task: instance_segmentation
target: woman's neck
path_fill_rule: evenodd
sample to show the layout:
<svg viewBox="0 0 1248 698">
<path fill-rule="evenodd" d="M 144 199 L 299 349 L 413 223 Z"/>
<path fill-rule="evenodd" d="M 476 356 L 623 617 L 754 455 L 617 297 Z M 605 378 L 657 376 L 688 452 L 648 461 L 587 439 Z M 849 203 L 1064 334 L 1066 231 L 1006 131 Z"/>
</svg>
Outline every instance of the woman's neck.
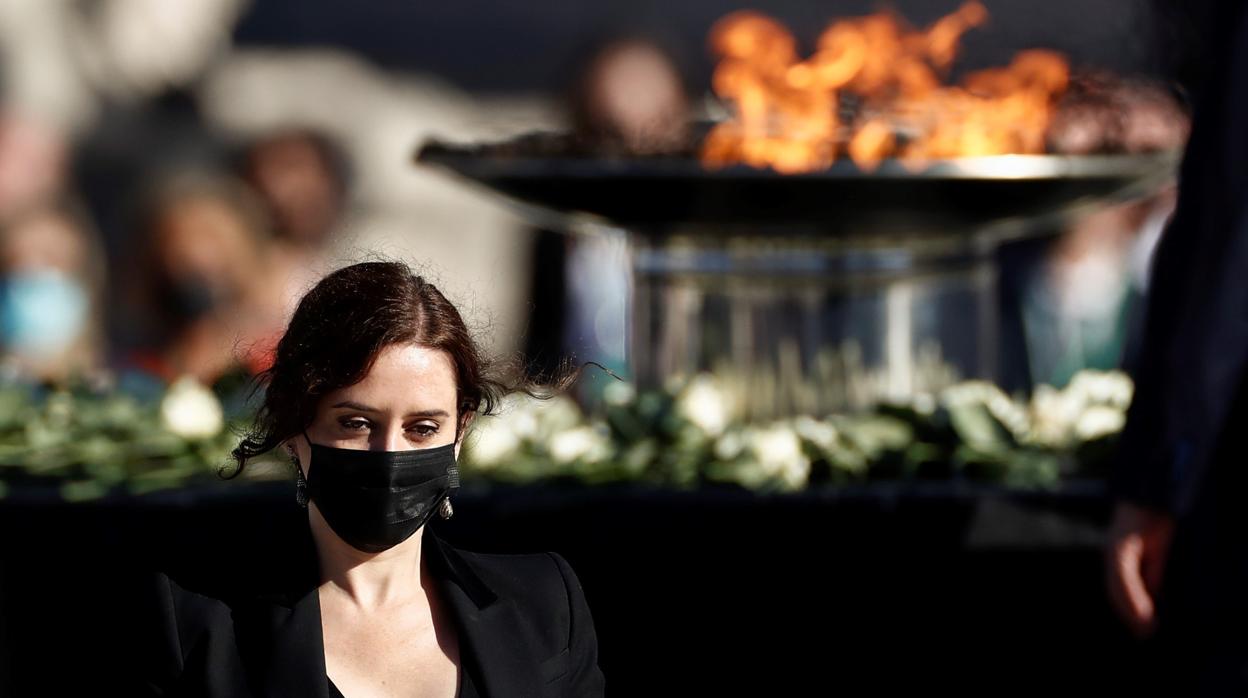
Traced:
<svg viewBox="0 0 1248 698">
<path fill-rule="evenodd" d="M 321 576 L 321 594 L 346 602 L 364 611 L 374 611 L 414 602 L 427 603 L 427 580 L 422 564 L 422 536 L 420 531 L 394 547 L 377 554 L 363 552 L 342 541 L 328 526 L 318 512 L 312 512 L 312 530 L 319 561 Z"/>
</svg>

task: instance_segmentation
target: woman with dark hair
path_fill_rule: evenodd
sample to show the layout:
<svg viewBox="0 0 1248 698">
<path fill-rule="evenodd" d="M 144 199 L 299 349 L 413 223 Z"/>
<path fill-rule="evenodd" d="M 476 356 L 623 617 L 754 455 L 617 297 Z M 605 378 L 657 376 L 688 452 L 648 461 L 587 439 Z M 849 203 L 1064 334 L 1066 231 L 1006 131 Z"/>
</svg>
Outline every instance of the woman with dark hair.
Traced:
<svg viewBox="0 0 1248 698">
<path fill-rule="evenodd" d="M 423 524 L 452 514 L 450 497 L 458 485 L 456 458 L 473 415 L 488 413 L 507 387 L 487 376 L 488 368 L 455 307 L 432 285 L 399 263 L 371 262 L 347 267 L 329 275 L 303 297 L 277 349 L 255 427 L 234 451 L 239 471 L 253 457 L 281 447 L 296 469 L 296 499 L 306 510 L 303 538 L 290 543 L 295 556 L 278 587 L 219 594 L 200 593 L 158 574 L 160 638 L 145 676 L 149 689 L 160 695 L 423 696 L 592 696 L 604 693 L 593 622 L 577 577 L 560 555 L 486 555 L 457 550 Z"/>
</svg>

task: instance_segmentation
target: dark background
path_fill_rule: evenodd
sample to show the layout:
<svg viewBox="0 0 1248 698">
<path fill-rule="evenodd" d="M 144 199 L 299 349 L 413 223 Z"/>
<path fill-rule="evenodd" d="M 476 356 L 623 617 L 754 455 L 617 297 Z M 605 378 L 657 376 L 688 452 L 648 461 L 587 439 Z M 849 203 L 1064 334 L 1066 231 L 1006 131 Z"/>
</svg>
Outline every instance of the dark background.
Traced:
<svg viewBox="0 0 1248 698">
<path fill-rule="evenodd" d="M 807 46 L 832 19 L 893 7 L 914 25 L 922 26 L 958 8 L 959 0 L 902 0 L 888 4 L 869 0 L 810 1 L 768 0 L 752 3 L 725 0 L 630 0 L 511 2 L 504 0 L 462 0 L 452 3 L 420 3 L 407 0 L 373 0 L 363 3 L 340 0 L 257 0 L 234 33 L 239 44 L 272 47 L 330 46 L 348 49 L 385 66 L 431 72 L 471 91 L 559 91 L 574 72 L 581 58 L 597 39 L 621 33 L 647 33 L 668 45 L 687 67 L 690 83 L 700 91 L 708 87 L 711 59 L 705 48 L 707 32 L 715 20 L 732 11 L 748 8 L 763 11 L 786 23 Z M 1096 66 L 1126 73 L 1174 74 L 1177 47 L 1190 40 L 1205 1 L 1177 3 L 1142 0 L 983 0 L 991 16 L 988 24 L 964 35 L 964 68 L 1003 64 L 1020 48 L 1046 47 L 1066 52 L 1076 66 Z"/>
</svg>

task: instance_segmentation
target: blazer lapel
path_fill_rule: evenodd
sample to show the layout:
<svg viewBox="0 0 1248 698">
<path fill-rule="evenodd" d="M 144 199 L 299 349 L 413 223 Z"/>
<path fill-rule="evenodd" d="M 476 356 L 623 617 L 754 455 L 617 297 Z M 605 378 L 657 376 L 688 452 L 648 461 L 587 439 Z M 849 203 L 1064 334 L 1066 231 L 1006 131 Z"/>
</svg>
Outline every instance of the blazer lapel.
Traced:
<svg viewBox="0 0 1248 698">
<path fill-rule="evenodd" d="M 318 592 L 314 589 L 288 607 L 283 601 L 258 599 L 246 607 L 235 611 L 235 631 L 241 657 L 247 671 L 248 681 L 256 695 L 271 696 L 308 696 L 328 698 L 328 680 L 325 666 Z"/>
<path fill-rule="evenodd" d="M 471 676 L 480 681 L 479 690 L 486 697 L 539 696 L 544 689 L 536 658 L 531 651 L 532 644 L 523 634 L 521 620 L 512 600 L 499 597 L 479 576 L 468 561 L 451 546 L 432 533 L 426 525 L 422 553 L 428 555 L 442 595 L 456 621 L 461 645 L 461 661 L 467 660 L 476 667 Z"/>
<path fill-rule="evenodd" d="M 318 586 L 319 575 L 315 548 L 305 514 L 294 528 L 296 540 L 288 542 L 286 550 L 294 556 L 282 555 L 275 557 L 274 584 L 234 606 L 235 637 L 250 687 L 256 695 L 328 698 L 328 681 L 325 664 Z"/>
</svg>

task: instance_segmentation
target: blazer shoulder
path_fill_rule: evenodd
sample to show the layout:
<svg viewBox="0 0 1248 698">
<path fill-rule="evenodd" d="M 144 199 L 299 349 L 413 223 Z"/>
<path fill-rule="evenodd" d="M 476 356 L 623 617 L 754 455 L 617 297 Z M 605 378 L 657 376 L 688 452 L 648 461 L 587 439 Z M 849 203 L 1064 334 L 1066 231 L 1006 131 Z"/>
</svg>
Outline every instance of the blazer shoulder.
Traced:
<svg viewBox="0 0 1248 698">
<path fill-rule="evenodd" d="M 605 680 L 598 664 L 597 636 L 592 615 L 579 579 L 566 559 L 557 552 L 525 555 L 496 555 L 467 553 L 489 584 L 494 584 L 500 595 L 511 595 L 548 645 L 551 657 L 543 663 L 543 672 L 562 683 L 565 695 L 600 696 L 604 693 Z"/>
<path fill-rule="evenodd" d="M 179 616 L 190 614 L 210 614 L 216 607 L 226 603 L 225 596 L 194 580 L 167 570 L 149 570 L 145 575 L 146 581 L 144 591 L 149 597 L 156 600 L 171 611 L 175 611 Z"/>
<path fill-rule="evenodd" d="M 556 553 L 537 553 L 515 554 L 486 553 L 455 549 L 458 553 L 490 588 L 501 597 L 532 602 L 558 603 L 564 596 L 562 577 Z"/>
<path fill-rule="evenodd" d="M 235 603 L 231 595 L 204 586 L 193 581 L 165 571 L 150 572 L 146 591 L 148 596 L 147 602 L 150 620 L 154 618 L 164 626 L 167 640 L 173 640 L 184 651 L 194 644 L 196 639 L 204 633 L 232 625 L 232 607 Z"/>
<path fill-rule="evenodd" d="M 231 620 L 231 611 L 224 601 L 187 588 L 166 571 L 150 569 L 139 572 L 139 583 L 129 592 L 134 594 L 128 605 L 133 612 L 128 615 L 127 626 L 121 630 L 134 652 L 132 664 L 124 671 L 127 687 L 122 693 L 140 695 L 165 695 L 175 692 L 184 675 L 197 671 L 195 656 L 205 648 L 208 640 L 228 633 Z"/>
<path fill-rule="evenodd" d="M 583 691 L 577 695 L 600 695 L 603 680 L 597 665 L 597 642 L 593 619 L 579 578 L 563 555 L 553 552 L 517 555 L 457 551 L 478 574 L 481 580 L 499 596 L 510 599 L 554 653 L 569 664 L 569 673 Z"/>
</svg>

